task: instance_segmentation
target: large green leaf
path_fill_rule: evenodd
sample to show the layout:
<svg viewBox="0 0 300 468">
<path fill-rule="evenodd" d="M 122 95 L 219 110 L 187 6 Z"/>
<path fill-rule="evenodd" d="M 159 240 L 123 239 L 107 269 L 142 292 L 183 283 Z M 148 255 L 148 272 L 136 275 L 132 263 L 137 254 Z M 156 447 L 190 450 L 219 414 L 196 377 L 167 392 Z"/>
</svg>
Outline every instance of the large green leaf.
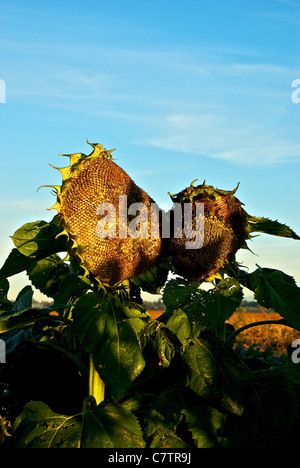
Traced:
<svg viewBox="0 0 300 468">
<path fill-rule="evenodd" d="M 250 381 L 250 374 L 247 368 L 243 364 L 237 354 L 214 334 L 207 329 L 200 333 L 199 337 L 190 339 L 189 343 L 184 349 L 182 353 L 183 358 L 188 366 L 189 370 L 187 383 L 194 392 L 199 396 L 209 400 L 214 399 L 221 407 L 230 412 L 236 414 L 242 414 L 247 400 L 248 388 Z"/>
<path fill-rule="evenodd" d="M 63 252 L 67 250 L 66 240 L 65 236 L 61 236 L 56 239 L 56 236 L 61 232 L 61 228 L 58 227 L 56 222 L 52 220 L 52 222 L 48 223 L 44 221 L 37 221 L 25 224 L 21 227 L 13 234 L 12 239 L 16 248 L 18 249 L 20 253 L 28 257 L 39 259 L 59 252 Z"/>
<path fill-rule="evenodd" d="M 300 289 L 297 285 L 293 277 L 286 274 L 279 270 L 258 267 L 252 274 L 244 273 L 240 275 L 239 279 L 247 287 L 254 292 L 254 296 L 260 305 L 273 310 L 285 318 L 288 324 L 298 330 L 300 330 Z"/>
<path fill-rule="evenodd" d="M 135 416 L 127 410 L 117 404 L 108 403 L 102 404 L 95 408 L 91 408 L 78 414 L 72 416 L 68 416 L 55 413 L 45 404 L 41 402 L 30 402 L 25 406 L 23 411 L 16 421 L 14 428 L 14 434 L 16 439 L 15 448 L 143 448 L 144 446 L 141 429 Z"/>
<path fill-rule="evenodd" d="M 132 384 L 135 379 L 144 368 L 145 363 L 135 329 L 132 323 L 132 319 L 127 319 L 122 310 L 112 298 L 100 299 L 93 293 L 89 293 L 79 299 L 73 310 L 72 315 L 74 322 L 72 326 L 74 333 L 82 344 L 86 352 L 92 354 L 95 367 L 114 399 L 118 399 L 124 396 L 127 390 Z"/>
</svg>

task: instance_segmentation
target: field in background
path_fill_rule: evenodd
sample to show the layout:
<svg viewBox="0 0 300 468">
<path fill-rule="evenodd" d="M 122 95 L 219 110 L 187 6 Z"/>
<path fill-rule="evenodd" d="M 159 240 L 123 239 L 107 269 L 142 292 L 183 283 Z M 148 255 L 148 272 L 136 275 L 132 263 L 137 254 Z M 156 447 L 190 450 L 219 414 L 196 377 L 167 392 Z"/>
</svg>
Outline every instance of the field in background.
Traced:
<svg viewBox="0 0 300 468">
<path fill-rule="evenodd" d="M 287 353 L 288 346 L 290 346 L 294 339 L 300 339 L 300 332 L 297 331 L 287 326 L 275 324 L 269 324 L 267 325 L 259 325 L 245 330 L 238 334 L 235 342 L 235 346 L 243 346 L 246 348 L 253 346 L 259 346 L 262 352 L 271 347 L 276 357 Z M 241 307 L 237 312 L 235 312 L 228 322 L 237 329 L 249 323 L 257 322 L 267 320 L 277 320 L 282 318 L 279 314 L 265 310 L 258 305 L 258 312 L 250 312 L 245 308 Z"/>
</svg>

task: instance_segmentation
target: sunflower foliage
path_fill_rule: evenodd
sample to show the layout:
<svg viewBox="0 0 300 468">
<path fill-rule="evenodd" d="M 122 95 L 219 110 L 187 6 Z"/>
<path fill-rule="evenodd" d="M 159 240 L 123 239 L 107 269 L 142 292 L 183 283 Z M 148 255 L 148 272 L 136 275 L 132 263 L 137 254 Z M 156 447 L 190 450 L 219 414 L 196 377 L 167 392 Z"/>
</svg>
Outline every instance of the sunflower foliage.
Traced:
<svg viewBox="0 0 300 468">
<path fill-rule="evenodd" d="M 242 303 L 244 287 L 252 291 L 259 304 L 280 314 L 279 323 L 300 331 L 300 290 L 293 278 L 281 271 L 258 266 L 252 273 L 237 264 L 234 257 L 208 281 L 196 281 L 178 273 L 170 260 L 165 271 L 173 274 L 164 279 L 161 295 L 165 310 L 157 319 L 152 318 L 142 301 L 142 291 L 157 290 L 155 275 L 118 287 L 103 286 L 79 267 L 74 258 L 62 259 L 68 250 L 68 238 L 58 235 L 62 232 L 56 215 L 50 222 L 36 221 L 21 226 L 12 236 L 13 247 L 0 271 L 0 338 L 6 353 L 0 363 L 0 443 L 2 447 L 23 448 L 167 448 L 176 449 L 215 448 L 283 448 L 292 446 L 300 420 L 300 368 L 295 358 L 297 349 L 288 349 L 289 358 L 285 363 L 272 365 L 269 361 L 248 359 L 233 348 L 238 332 L 227 321 Z M 252 225 L 256 224 L 261 232 L 299 239 L 297 235 L 287 227 L 263 218 L 251 218 Z M 8 300 L 9 278 L 25 271 L 29 282 L 19 293 L 15 301 Z M 37 308 L 32 299 L 35 289 L 49 297 L 49 305 Z"/>
</svg>

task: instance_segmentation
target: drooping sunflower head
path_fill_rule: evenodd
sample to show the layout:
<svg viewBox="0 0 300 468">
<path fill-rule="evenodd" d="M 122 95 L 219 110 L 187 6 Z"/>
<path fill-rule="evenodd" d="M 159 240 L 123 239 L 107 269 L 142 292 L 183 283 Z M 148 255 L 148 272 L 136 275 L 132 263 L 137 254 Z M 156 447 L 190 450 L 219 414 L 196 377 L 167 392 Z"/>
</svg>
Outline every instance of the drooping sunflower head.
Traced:
<svg viewBox="0 0 300 468">
<path fill-rule="evenodd" d="M 184 214 L 186 205 L 190 205 L 192 222 L 178 228 L 169 239 L 169 251 L 172 256 L 175 269 L 179 274 L 195 280 L 201 280 L 214 275 L 222 268 L 230 262 L 239 248 L 243 245 L 245 240 L 248 236 L 248 215 L 244 209 L 242 204 L 234 195 L 238 187 L 234 190 L 228 191 L 217 189 L 204 183 L 195 187 L 193 181 L 190 186 L 176 194 L 170 195 L 173 202 L 180 205 Z M 200 246 L 192 247 L 195 238 L 195 234 L 200 225 L 202 226 L 202 237 Z M 203 208 L 198 211 L 199 206 Z"/>
<path fill-rule="evenodd" d="M 89 144 L 93 147 L 92 153 L 88 155 L 78 153 L 70 155 L 70 166 L 59 169 L 62 175 L 62 186 L 54 186 L 57 193 L 57 200 L 53 208 L 58 210 L 60 221 L 64 228 L 62 233 L 68 236 L 69 244 L 69 254 L 73 256 L 84 270 L 105 285 L 113 286 L 123 281 L 137 276 L 153 267 L 158 261 L 162 254 L 162 241 L 160 236 L 153 238 L 151 234 L 151 218 L 150 213 L 151 203 L 155 203 L 145 191 L 138 187 L 125 171 L 114 162 L 111 155 L 111 151 L 106 151 L 101 144 Z M 133 218 L 128 215 L 128 207 L 137 202 L 143 208 L 144 222 L 136 223 L 136 236 L 128 235 L 128 229 Z M 139 236 L 137 231 L 143 228 L 143 234 Z"/>
</svg>

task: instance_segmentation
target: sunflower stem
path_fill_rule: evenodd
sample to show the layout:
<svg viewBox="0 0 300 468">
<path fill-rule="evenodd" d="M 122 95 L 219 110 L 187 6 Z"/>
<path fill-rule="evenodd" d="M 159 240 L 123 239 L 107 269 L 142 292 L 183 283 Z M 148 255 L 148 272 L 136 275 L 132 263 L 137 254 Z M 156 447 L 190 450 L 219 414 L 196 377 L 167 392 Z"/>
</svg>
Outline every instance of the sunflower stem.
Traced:
<svg viewBox="0 0 300 468">
<path fill-rule="evenodd" d="M 104 400 L 105 386 L 104 382 L 102 380 L 99 375 L 94 365 L 93 358 L 91 354 L 90 353 L 90 358 L 89 379 L 89 395 L 94 397 L 97 405 L 98 405 Z"/>
</svg>

